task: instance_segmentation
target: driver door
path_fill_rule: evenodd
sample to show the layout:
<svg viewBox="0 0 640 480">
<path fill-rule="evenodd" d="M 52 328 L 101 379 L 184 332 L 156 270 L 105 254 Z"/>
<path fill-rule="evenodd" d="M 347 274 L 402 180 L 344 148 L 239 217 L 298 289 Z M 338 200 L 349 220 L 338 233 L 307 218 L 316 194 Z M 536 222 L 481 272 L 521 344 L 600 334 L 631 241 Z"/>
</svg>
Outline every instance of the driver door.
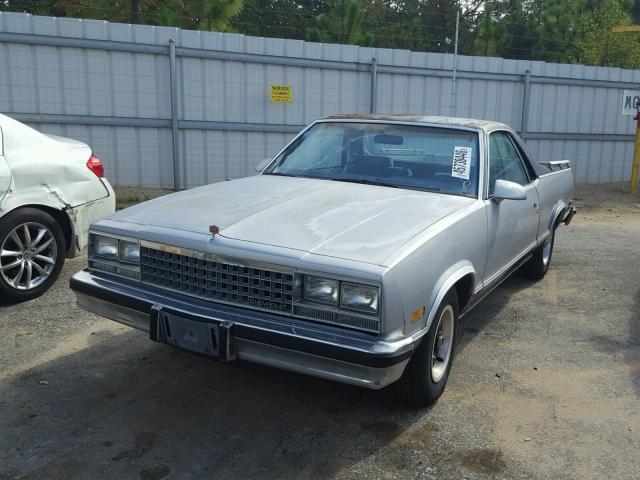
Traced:
<svg viewBox="0 0 640 480">
<path fill-rule="evenodd" d="M 497 131 L 489 134 L 489 174 L 488 197 L 486 201 L 488 228 L 488 240 L 487 259 L 484 272 L 483 280 L 487 285 L 498 279 L 528 251 L 535 246 L 539 220 L 539 201 L 535 179 L 531 177 L 509 132 L 505 131 Z M 526 192 L 526 200 L 503 200 L 497 201 L 493 199 L 493 190 L 497 179 L 502 179 L 522 185 Z"/>
</svg>

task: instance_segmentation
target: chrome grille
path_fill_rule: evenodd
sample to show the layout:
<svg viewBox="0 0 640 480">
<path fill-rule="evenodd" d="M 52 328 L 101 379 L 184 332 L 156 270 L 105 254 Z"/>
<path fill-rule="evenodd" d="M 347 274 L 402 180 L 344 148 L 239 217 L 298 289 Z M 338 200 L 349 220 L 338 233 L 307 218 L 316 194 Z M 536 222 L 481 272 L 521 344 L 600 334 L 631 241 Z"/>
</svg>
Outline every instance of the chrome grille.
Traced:
<svg viewBox="0 0 640 480">
<path fill-rule="evenodd" d="M 192 256 L 141 246 L 140 253 L 141 278 L 143 282 L 187 294 L 225 303 L 235 304 L 277 312 L 291 314 L 293 302 L 293 273 L 283 272 L 253 267 L 239 260 L 238 264 L 218 258 L 212 259 L 201 256 Z"/>
</svg>

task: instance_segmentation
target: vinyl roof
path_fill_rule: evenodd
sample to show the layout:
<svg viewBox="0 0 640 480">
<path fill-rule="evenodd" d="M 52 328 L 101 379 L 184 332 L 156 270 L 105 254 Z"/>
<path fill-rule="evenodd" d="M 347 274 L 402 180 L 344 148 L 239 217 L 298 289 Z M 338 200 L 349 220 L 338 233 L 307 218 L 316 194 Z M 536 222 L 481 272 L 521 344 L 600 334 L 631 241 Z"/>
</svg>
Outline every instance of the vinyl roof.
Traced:
<svg viewBox="0 0 640 480">
<path fill-rule="evenodd" d="M 368 120 L 398 122 L 409 122 L 448 126 L 473 128 L 485 130 L 493 130 L 497 128 L 512 130 L 506 125 L 498 122 L 486 120 L 439 116 L 430 116 L 403 114 L 336 114 L 323 117 L 324 120 Z"/>
</svg>

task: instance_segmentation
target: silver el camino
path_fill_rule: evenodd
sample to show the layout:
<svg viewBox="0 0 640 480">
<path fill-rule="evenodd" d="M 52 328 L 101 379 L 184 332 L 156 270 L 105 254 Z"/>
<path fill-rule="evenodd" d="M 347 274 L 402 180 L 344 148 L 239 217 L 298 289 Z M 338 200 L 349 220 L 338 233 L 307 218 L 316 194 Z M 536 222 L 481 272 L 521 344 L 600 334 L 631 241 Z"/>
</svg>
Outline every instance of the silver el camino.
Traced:
<svg viewBox="0 0 640 480">
<path fill-rule="evenodd" d="M 70 280 L 82 308 L 149 333 L 150 339 L 226 361 L 245 360 L 374 389 L 394 384 L 402 398 L 415 406 L 432 404 L 443 392 L 451 366 L 460 319 L 514 270 L 539 280 L 549 270 L 556 227 L 572 220 L 573 177 L 568 161 L 533 161 L 519 137 L 507 125 L 481 120 L 411 116 L 340 115 L 322 119 L 309 126 L 275 157 L 258 165 L 259 175 L 183 191 L 128 208 L 92 225 L 87 267 Z"/>
</svg>

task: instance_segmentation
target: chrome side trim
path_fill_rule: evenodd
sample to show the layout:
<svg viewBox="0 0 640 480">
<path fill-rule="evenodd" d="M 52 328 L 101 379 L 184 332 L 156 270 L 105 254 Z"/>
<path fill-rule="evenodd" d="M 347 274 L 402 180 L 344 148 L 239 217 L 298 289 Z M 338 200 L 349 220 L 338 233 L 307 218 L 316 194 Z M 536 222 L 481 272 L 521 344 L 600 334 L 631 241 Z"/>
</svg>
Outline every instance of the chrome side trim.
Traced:
<svg viewBox="0 0 640 480">
<path fill-rule="evenodd" d="M 499 277 L 491 283 L 485 283 L 481 289 L 475 289 L 472 297 L 466 308 L 460 313 L 460 318 L 464 317 L 476 306 L 503 282 L 508 278 L 521 266 L 528 260 L 527 254 L 525 254 L 507 270 Z"/>
<path fill-rule="evenodd" d="M 537 245 L 541 244 L 551 233 L 550 231 L 546 231 L 546 232 L 539 236 L 537 241 Z"/>
<path fill-rule="evenodd" d="M 540 243 L 540 240 L 536 240 L 530 244 L 518 255 L 511 261 L 498 270 L 498 271 L 482 282 L 482 288 L 475 290 L 477 291 L 482 290 L 486 286 L 491 284 L 503 275 L 526 256 Z"/>
<path fill-rule="evenodd" d="M 548 231 L 543 234 L 534 242 L 522 253 L 508 264 L 502 268 L 488 279 L 485 281 L 478 284 L 474 290 L 473 295 L 477 294 L 484 290 L 487 285 L 489 285 L 502 275 L 506 273 L 515 265 L 519 262 L 530 253 L 534 249 L 545 241 L 548 236 L 552 233 Z"/>
</svg>

